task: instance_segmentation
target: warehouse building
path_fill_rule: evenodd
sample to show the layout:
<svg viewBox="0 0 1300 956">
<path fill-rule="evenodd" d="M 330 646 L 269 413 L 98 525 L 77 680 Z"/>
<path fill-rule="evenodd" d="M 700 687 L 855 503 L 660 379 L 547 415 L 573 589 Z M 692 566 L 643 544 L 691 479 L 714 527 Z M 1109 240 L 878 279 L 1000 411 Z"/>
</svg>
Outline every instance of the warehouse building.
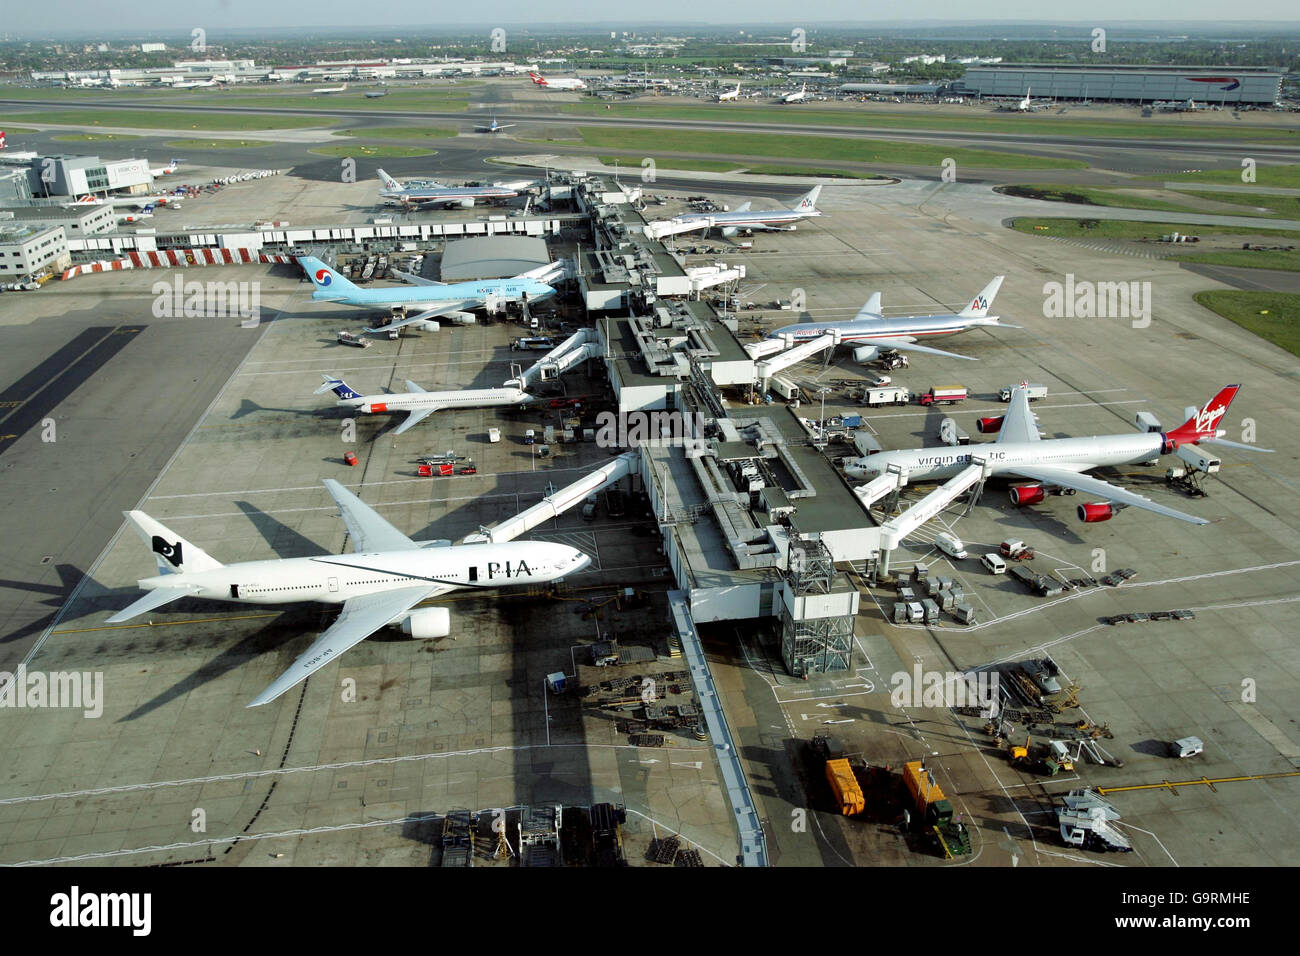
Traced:
<svg viewBox="0 0 1300 956">
<path fill-rule="evenodd" d="M 11 280 L 23 278 L 47 271 L 61 271 L 71 264 L 64 229 L 60 226 L 44 226 L 22 223 L 0 224 L 0 280 Z"/>
<path fill-rule="evenodd" d="M 1032 91 L 1034 97 L 1082 100 L 1145 103 L 1160 101 L 1192 101 L 1215 105 L 1244 105 L 1271 106 L 1279 101 L 1284 70 L 1273 67 L 1198 67 L 1131 65 L 1082 66 L 1068 67 L 1040 64 L 1001 64 L 994 66 L 973 66 L 950 90 L 955 94 L 994 97 L 1024 97 Z"/>
<path fill-rule="evenodd" d="M 445 282 L 455 282 L 514 277 L 546 265 L 551 261 L 545 240 L 527 236 L 495 235 L 448 241 L 441 262 L 440 279 Z"/>
<path fill-rule="evenodd" d="M 68 238 L 98 235 L 117 231 L 117 216 L 112 205 L 105 203 L 96 205 L 68 207 L 55 205 L 41 206 L 10 206 L 0 207 L 0 221 L 9 221 L 45 227 L 62 226 Z"/>
</svg>

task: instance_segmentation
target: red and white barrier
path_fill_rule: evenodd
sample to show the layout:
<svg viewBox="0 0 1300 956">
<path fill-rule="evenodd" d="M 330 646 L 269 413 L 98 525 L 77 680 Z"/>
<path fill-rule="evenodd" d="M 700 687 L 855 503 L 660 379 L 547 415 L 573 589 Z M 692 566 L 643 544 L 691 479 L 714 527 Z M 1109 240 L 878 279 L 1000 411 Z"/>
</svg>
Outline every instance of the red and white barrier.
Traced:
<svg viewBox="0 0 1300 956">
<path fill-rule="evenodd" d="M 102 261 L 74 266 L 63 272 L 61 278 L 65 280 L 83 274 L 129 269 L 174 268 L 187 268 L 193 266 L 226 265 L 258 263 L 275 264 L 289 264 L 295 261 L 292 256 L 281 254 L 261 254 L 245 248 L 235 249 L 199 248 L 175 250 L 134 251 L 127 253 L 127 258 L 111 261 Z"/>
</svg>

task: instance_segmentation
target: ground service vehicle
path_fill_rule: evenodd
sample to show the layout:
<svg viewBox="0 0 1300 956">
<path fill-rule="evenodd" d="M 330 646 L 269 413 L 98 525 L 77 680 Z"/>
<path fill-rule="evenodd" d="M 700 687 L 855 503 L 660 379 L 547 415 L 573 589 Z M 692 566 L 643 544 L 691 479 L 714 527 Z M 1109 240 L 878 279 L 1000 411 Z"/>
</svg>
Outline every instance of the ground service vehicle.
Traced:
<svg viewBox="0 0 1300 956">
<path fill-rule="evenodd" d="M 928 406 L 936 404 L 953 404 L 965 400 L 968 396 L 967 389 L 963 386 L 932 386 L 929 392 L 924 393 L 919 396 L 919 403 L 923 406 Z"/>
<path fill-rule="evenodd" d="M 900 406 L 907 404 L 910 399 L 910 394 L 907 388 L 890 386 L 882 388 L 872 388 L 865 391 L 861 404 L 871 406 L 895 405 Z"/>
<path fill-rule="evenodd" d="M 846 817 L 863 812 L 865 808 L 865 797 L 857 780 L 849 760 L 843 757 L 826 761 L 826 776 L 840 813 Z"/>
<path fill-rule="evenodd" d="M 1048 393 L 1047 386 L 1039 384 L 1027 384 L 1020 387 L 1025 387 L 1027 391 L 1027 398 L 1031 401 L 1041 399 L 1047 397 Z M 999 399 L 1003 402 L 1010 402 L 1014 389 L 1019 386 L 1013 384 L 1002 387 L 999 392 Z"/>
</svg>

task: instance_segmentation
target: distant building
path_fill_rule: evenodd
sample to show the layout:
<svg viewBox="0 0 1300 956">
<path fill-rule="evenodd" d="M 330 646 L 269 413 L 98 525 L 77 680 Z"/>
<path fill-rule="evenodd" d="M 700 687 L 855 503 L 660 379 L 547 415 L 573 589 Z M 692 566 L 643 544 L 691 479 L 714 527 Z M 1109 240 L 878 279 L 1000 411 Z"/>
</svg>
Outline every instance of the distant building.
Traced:
<svg viewBox="0 0 1300 956">
<path fill-rule="evenodd" d="M 146 159 L 101 160 L 98 156 L 80 156 L 52 155 L 39 157 L 31 161 L 28 173 L 31 195 L 38 197 L 70 196 L 74 197 L 89 193 L 101 194 L 109 191 L 124 190 L 128 193 L 145 193 L 152 187 L 153 178 Z"/>
<path fill-rule="evenodd" d="M 1130 65 L 1080 66 L 1069 67 L 1042 64 L 1004 64 L 969 68 L 964 77 L 952 87 L 955 94 L 1020 98 L 1032 92 L 1034 97 L 1143 103 L 1158 101 L 1194 101 L 1214 105 L 1272 105 L 1279 100 L 1284 71 L 1275 67 L 1197 67 Z"/>
<path fill-rule="evenodd" d="M 72 265 L 64 230 L 61 226 L 36 226 L 29 224 L 0 224 L 0 279 L 12 281 L 46 271 L 61 271 Z"/>
<path fill-rule="evenodd" d="M 142 53 L 151 53 L 166 52 L 166 44 L 154 42 L 140 43 L 140 48 Z"/>
</svg>

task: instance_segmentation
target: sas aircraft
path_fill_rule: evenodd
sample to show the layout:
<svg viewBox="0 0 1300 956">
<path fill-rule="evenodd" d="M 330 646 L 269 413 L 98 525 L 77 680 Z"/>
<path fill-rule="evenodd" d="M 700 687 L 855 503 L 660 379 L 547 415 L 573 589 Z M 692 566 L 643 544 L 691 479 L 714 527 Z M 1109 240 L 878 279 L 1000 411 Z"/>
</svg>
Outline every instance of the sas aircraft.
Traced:
<svg viewBox="0 0 1300 956">
<path fill-rule="evenodd" d="M 391 433 L 395 436 L 403 433 L 436 411 L 447 408 L 475 408 L 504 406 L 523 407 L 540 400 L 519 386 L 506 385 L 502 387 L 429 392 L 409 379 L 405 381 L 407 393 L 363 395 L 350 387 L 341 378 L 322 374 L 324 381 L 315 394 L 331 391 L 337 396 L 339 406 L 351 408 L 366 414 L 406 411 L 410 415 Z"/>
</svg>

